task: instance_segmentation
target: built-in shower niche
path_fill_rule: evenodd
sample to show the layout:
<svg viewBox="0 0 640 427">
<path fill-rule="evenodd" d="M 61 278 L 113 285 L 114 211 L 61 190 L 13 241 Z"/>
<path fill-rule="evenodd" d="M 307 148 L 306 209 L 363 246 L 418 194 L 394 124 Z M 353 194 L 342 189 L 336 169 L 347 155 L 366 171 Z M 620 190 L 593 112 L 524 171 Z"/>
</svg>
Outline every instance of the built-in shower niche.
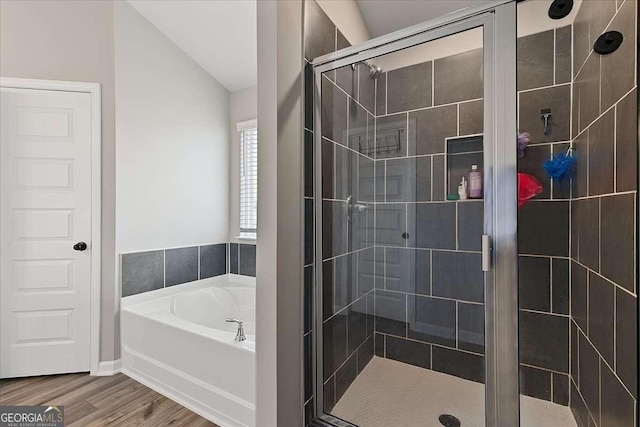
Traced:
<svg viewBox="0 0 640 427">
<path fill-rule="evenodd" d="M 446 139 L 446 165 L 447 195 L 458 195 L 458 188 L 463 176 L 468 180 L 468 175 L 473 165 L 477 165 L 480 172 L 483 173 L 483 138 L 480 134 L 475 136 L 451 138 Z"/>
</svg>

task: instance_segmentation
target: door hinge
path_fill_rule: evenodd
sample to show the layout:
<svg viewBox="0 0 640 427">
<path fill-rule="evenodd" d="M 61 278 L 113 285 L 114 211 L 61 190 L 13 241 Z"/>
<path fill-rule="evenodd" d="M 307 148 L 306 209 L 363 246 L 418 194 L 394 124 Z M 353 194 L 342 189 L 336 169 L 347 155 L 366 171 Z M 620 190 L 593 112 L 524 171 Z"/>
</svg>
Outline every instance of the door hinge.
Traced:
<svg viewBox="0 0 640 427">
<path fill-rule="evenodd" d="M 486 272 L 490 271 L 491 265 L 491 237 L 488 235 L 482 235 L 482 272 Z"/>
</svg>

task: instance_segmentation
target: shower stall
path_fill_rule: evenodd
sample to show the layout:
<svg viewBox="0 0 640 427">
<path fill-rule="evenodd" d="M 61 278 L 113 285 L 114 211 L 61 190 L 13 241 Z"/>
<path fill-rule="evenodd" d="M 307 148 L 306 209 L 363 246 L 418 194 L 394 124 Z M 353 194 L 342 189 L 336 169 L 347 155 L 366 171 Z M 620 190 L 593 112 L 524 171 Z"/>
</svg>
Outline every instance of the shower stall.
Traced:
<svg viewBox="0 0 640 427">
<path fill-rule="evenodd" d="M 316 297 L 316 353 L 316 395 L 324 404 L 320 415 L 364 425 L 372 415 L 371 425 L 416 425 L 415 419 L 444 415 L 404 410 L 405 423 L 395 414 L 374 414 L 380 400 L 398 398 L 396 403 L 414 406 L 423 394 L 418 383 L 409 400 L 404 393 L 388 393 L 393 384 L 383 378 L 423 375 L 424 393 L 437 382 L 449 393 L 459 389 L 460 407 L 468 406 L 471 419 L 488 418 L 497 425 L 511 425 L 518 415 L 516 320 L 517 283 L 516 210 L 516 155 L 512 141 L 516 131 L 515 4 L 504 4 L 466 17 L 410 30 L 367 46 L 352 47 L 314 60 L 315 120 L 322 132 L 315 133 L 315 224 L 316 230 L 315 261 Z M 473 163 L 484 175 L 482 197 L 468 200 L 450 200 Z M 349 386 L 337 372 L 361 373 L 361 391 Z M 436 59 L 432 53 L 447 46 L 463 46 L 461 53 Z M 368 391 L 370 408 L 362 412 L 361 396 Z M 353 67 L 364 69 L 354 86 Z M 385 73 L 366 73 L 375 67 Z"/>
<path fill-rule="evenodd" d="M 632 426 L 636 423 L 637 290 L 634 259 L 608 263 L 603 250 L 615 239 L 635 258 L 637 163 L 620 157 L 621 150 L 636 159 L 637 110 L 635 61 L 630 65 L 632 81 L 611 80 L 598 68 L 612 65 L 589 48 L 604 30 L 625 30 L 629 36 L 623 55 L 635 60 L 635 0 L 584 4 L 573 24 L 524 35 L 516 34 L 517 3 L 497 0 L 352 46 L 313 0 L 305 2 L 306 61 L 305 86 L 305 417 L 307 425 L 376 427 L 401 426 Z M 579 160 L 576 173 L 568 183 L 546 177 L 543 162 L 571 152 Z M 541 189 L 519 207 L 518 179 L 521 173 L 539 183 Z M 603 24 L 591 22 L 597 15 L 610 13 L 607 4 L 614 3 L 611 17 Z M 598 69 L 598 106 L 593 108 L 593 74 Z M 518 133 L 529 145 L 518 146 Z"/>
</svg>

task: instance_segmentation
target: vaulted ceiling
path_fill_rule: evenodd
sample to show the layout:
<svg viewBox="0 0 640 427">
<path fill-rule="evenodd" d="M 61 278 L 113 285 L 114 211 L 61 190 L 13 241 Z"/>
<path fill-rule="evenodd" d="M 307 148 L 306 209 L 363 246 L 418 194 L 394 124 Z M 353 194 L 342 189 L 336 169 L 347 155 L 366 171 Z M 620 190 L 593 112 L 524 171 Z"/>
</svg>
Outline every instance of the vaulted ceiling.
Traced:
<svg viewBox="0 0 640 427">
<path fill-rule="evenodd" d="M 187 0 L 129 0 L 130 4 L 229 91 L 233 91 L 257 85 L 257 45 L 256 0 L 223 0 L 209 1 Z"/>
<path fill-rule="evenodd" d="M 486 3 L 486 0 L 424 0 L 420 1 L 412 0 L 356 0 L 363 17 L 372 37 L 376 37 L 433 19 L 458 10 L 472 6 Z"/>
</svg>

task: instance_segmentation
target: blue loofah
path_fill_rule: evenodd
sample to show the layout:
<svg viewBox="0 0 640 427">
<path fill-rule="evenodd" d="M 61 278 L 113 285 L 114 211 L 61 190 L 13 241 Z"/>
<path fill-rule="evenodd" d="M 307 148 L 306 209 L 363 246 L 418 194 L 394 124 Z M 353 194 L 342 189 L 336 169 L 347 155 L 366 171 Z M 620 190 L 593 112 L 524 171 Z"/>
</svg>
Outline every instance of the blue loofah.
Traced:
<svg viewBox="0 0 640 427">
<path fill-rule="evenodd" d="M 562 188 L 564 183 L 576 177 L 577 155 L 569 149 L 566 153 L 561 153 L 553 157 L 553 159 L 545 161 L 543 167 L 551 179 L 559 183 Z"/>
</svg>

